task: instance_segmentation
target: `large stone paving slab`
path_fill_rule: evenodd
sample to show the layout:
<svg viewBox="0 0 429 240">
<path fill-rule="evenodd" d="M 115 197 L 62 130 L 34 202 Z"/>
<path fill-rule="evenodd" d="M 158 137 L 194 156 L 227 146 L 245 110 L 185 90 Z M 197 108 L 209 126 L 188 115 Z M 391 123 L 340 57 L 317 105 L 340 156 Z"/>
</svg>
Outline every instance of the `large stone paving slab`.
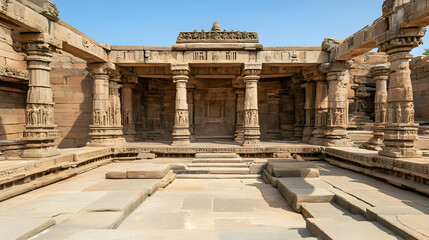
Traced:
<svg viewBox="0 0 429 240">
<path fill-rule="evenodd" d="M 22 240 L 27 239 L 33 236 L 55 224 L 55 220 L 48 218 L 18 218 L 4 217 L 0 217 L 0 239 L 13 239 Z"/>
</svg>

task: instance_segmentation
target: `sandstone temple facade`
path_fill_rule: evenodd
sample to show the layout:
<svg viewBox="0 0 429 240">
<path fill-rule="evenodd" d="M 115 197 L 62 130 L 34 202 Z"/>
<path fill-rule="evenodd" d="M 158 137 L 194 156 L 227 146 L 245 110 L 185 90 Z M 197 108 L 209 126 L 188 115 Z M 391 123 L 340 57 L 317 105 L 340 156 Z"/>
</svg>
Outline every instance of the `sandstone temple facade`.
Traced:
<svg viewBox="0 0 429 240">
<path fill-rule="evenodd" d="M 425 135 L 429 135 L 429 83 L 429 59 L 423 57 L 413 58 L 410 52 L 421 44 L 429 21 L 429 0 L 385 0 L 382 7 L 384 15 L 345 40 L 322 38 L 320 46 L 298 47 L 265 47 L 259 39 L 257 29 L 225 30 L 216 21 L 210 29 L 199 31 L 179 32 L 175 45 L 162 47 L 154 46 L 117 46 L 97 42 L 61 20 L 55 5 L 50 0 L 0 0 L 0 164 L 0 188 L 6 195 L 0 194 L 0 201 L 45 185 L 51 182 L 18 190 L 19 186 L 64 171 L 124 159 L 135 159 L 138 154 L 144 153 L 167 157 L 193 157 L 202 153 L 233 153 L 243 157 L 270 157 L 292 156 L 322 159 L 332 164 L 378 178 L 425 195 L 429 194 L 429 161 L 426 157 L 429 144 Z"/>
</svg>

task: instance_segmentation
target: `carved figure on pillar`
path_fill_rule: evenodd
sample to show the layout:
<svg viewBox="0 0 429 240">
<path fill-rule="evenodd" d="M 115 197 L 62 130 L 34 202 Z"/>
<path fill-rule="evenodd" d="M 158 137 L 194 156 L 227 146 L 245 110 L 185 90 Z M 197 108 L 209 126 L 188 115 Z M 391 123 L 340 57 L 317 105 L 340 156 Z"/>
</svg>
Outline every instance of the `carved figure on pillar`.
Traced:
<svg viewBox="0 0 429 240">
<path fill-rule="evenodd" d="M 258 88 L 257 84 L 260 78 L 259 74 L 261 73 L 262 68 L 262 64 L 256 63 L 245 63 L 244 70 L 244 80 L 246 84 L 245 94 L 244 113 L 245 119 L 243 128 L 244 132 L 244 138 L 243 145 L 246 146 L 252 145 L 256 145 L 260 143 L 259 115 L 258 108 Z"/>
<path fill-rule="evenodd" d="M 119 94 L 118 90 L 120 86 L 118 83 L 120 81 L 120 77 L 119 73 L 115 71 L 115 66 L 107 63 L 89 63 L 87 69 L 93 78 L 93 122 L 90 126 L 91 131 L 90 134 L 91 140 L 86 144 L 89 146 L 111 146 L 125 143 L 125 139 L 123 137 L 122 125 L 118 120 L 118 114 L 120 120 L 120 112 L 114 110 L 120 107 Z M 111 72 L 112 78 L 108 77 Z"/>
<path fill-rule="evenodd" d="M 53 156 L 61 154 L 54 143 L 58 133 L 54 124 L 53 107 L 54 107 L 53 94 L 50 83 L 50 64 L 52 60 L 52 54 L 60 49 L 61 42 L 54 40 L 43 33 L 24 33 L 19 36 L 19 40 L 22 44 L 22 49 L 26 55 L 27 67 L 29 74 L 29 87 L 27 95 L 26 116 L 26 123 L 23 135 L 26 142 L 26 148 L 23 152 L 22 157 L 29 158 L 40 158 Z"/>
<path fill-rule="evenodd" d="M 176 85 L 176 92 L 175 113 L 175 117 L 173 135 L 173 141 L 172 145 L 185 146 L 190 144 L 189 118 L 188 109 L 186 84 L 189 79 L 189 68 L 188 64 L 184 63 L 179 63 L 177 64 L 172 64 L 171 67 L 173 74 L 173 81 Z"/>
<path fill-rule="evenodd" d="M 387 101 L 388 117 L 384 132 L 384 145 L 379 152 L 380 155 L 396 158 L 418 158 L 422 157 L 422 153 L 415 148 L 415 142 L 418 138 L 417 131 L 417 125 L 412 118 L 414 114 L 413 96 L 411 80 L 409 62 L 412 57 L 410 51 L 422 43 L 422 39 L 426 31 L 426 28 L 411 28 L 397 29 L 396 19 L 398 19 L 397 12 L 393 13 L 387 10 L 388 5 L 385 5 L 383 10 L 385 17 L 389 19 L 392 24 L 390 25 L 391 29 L 377 39 L 380 52 L 385 52 L 389 55 L 390 69 L 389 74 L 390 80 L 389 84 Z"/>
<path fill-rule="evenodd" d="M 374 102 L 375 106 L 375 121 L 374 126 L 373 137 L 367 142 L 363 144 L 363 148 L 379 151 L 381 150 L 381 146 L 383 145 L 384 129 L 386 121 L 387 101 L 387 83 L 390 65 L 388 64 L 381 64 L 375 66 L 372 70 L 374 77 L 376 85 L 376 90 Z"/>
</svg>

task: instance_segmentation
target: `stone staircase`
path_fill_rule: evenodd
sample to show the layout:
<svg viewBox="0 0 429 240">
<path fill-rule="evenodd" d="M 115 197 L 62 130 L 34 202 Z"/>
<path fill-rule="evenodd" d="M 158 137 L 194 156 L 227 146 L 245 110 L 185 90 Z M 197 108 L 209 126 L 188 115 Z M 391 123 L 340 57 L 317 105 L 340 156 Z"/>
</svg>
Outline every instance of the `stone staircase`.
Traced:
<svg viewBox="0 0 429 240">
<path fill-rule="evenodd" d="M 250 167 L 253 163 L 253 161 L 245 160 L 241 158 L 238 154 L 234 153 L 197 153 L 191 163 L 188 163 L 183 170 L 176 170 L 177 178 L 186 179 L 233 179 L 256 178 L 261 176 L 258 174 L 250 174 Z"/>
</svg>

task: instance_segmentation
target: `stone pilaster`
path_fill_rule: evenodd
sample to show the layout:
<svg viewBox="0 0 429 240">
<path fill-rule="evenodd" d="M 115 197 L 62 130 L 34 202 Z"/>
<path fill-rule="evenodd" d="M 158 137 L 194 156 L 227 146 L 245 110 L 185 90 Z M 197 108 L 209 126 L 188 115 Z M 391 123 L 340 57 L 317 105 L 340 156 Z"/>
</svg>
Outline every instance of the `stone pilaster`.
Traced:
<svg viewBox="0 0 429 240">
<path fill-rule="evenodd" d="M 425 29 L 401 29 L 399 33 L 393 34 L 390 31 L 378 39 L 379 51 L 385 52 L 389 55 L 388 59 L 390 63 L 389 83 L 387 101 L 387 120 L 384 132 L 384 145 L 379 153 L 381 155 L 396 158 L 418 158 L 422 157 L 422 153 L 415 148 L 415 142 L 418 138 L 417 131 L 418 124 L 414 124 L 414 114 L 413 93 L 410 74 L 409 61 L 412 57 L 410 51 L 415 47 L 422 43 L 422 38 L 425 33 Z"/>
<path fill-rule="evenodd" d="M 132 141 L 135 139 L 135 135 L 136 133 L 134 120 L 133 105 L 133 90 L 136 84 L 132 83 L 123 83 L 122 86 L 122 111 L 123 121 L 122 119 L 124 136 L 127 141 Z"/>
<path fill-rule="evenodd" d="M 384 130 L 385 125 L 387 116 L 387 81 L 389 77 L 389 72 L 390 66 L 387 64 L 379 64 L 381 65 L 376 65 L 373 69 L 374 80 L 376 84 L 376 90 L 374 102 L 375 106 L 375 120 L 374 124 L 373 137 L 367 142 L 363 144 L 364 148 L 372 150 L 380 151 L 383 144 Z"/>
<path fill-rule="evenodd" d="M 105 63 L 89 63 L 87 69 L 93 77 L 93 104 L 92 125 L 90 125 L 90 136 L 91 140 L 86 144 L 89 146 L 111 146 L 123 144 L 126 142 L 123 136 L 121 121 L 121 110 L 118 90 L 120 86 L 118 83 L 120 80 L 120 76 L 116 74 L 112 76 L 112 81 L 109 82 L 108 70 L 112 68 L 112 65 Z"/>
<path fill-rule="evenodd" d="M 27 97 L 25 125 L 25 129 L 23 133 L 24 139 L 26 143 L 26 148 L 23 152 L 22 157 L 29 158 L 41 158 L 59 155 L 60 153 L 56 145 L 55 140 L 58 136 L 58 132 L 54 123 L 54 109 L 53 92 L 50 83 L 50 64 L 52 60 L 52 54 L 59 48 L 60 44 L 51 40 L 43 34 L 22 34 L 23 49 L 26 55 L 27 67 L 29 74 L 29 81 Z"/>
<path fill-rule="evenodd" d="M 194 98 L 195 88 L 187 88 L 187 98 L 188 102 L 189 122 L 190 140 L 191 142 L 195 142 L 196 141 L 195 134 L 195 126 L 194 122 L 195 118 L 194 116 L 195 112 L 194 111 L 195 107 Z"/>
<path fill-rule="evenodd" d="M 244 124 L 243 128 L 244 136 L 243 146 L 256 145 L 260 143 L 260 129 L 259 122 L 258 99 L 258 82 L 260 78 L 259 74 L 261 73 L 262 68 L 262 64 L 254 63 L 246 63 L 244 67 L 244 80 L 246 84 L 245 94 L 244 113 Z"/>
<path fill-rule="evenodd" d="M 295 114 L 294 133 L 295 131 L 294 139 L 301 140 L 302 140 L 305 122 L 305 90 L 302 88 L 298 86 L 294 86 L 293 85 L 292 90 L 294 94 L 295 110 Z"/>
<path fill-rule="evenodd" d="M 189 68 L 188 64 L 182 63 L 178 64 L 172 64 L 171 67 L 173 74 L 173 81 L 176 85 L 176 90 L 175 113 L 174 124 L 173 137 L 173 141 L 172 145 L 179 146 L 183 146 L 190 145 L 189 117 L 188 111 L 187 94 L 186 84 L 189 79 Z"/>
<path fill-rule="evenodd" d="M 304 105 L 305 113 L 305 123 L 302 140 L 305 142 L 309 142 L 313 132 L 315 123 L 315 99 L 316 91 L 315 84 L 314 82 L 311 82 L 301 85 L 305 90 L 305 107 Z"/>
<path fill-rule="evenodd" d="M 347 129 L 348 123 L 348 106 L 347 89 L 347 85 L 349 81 L 348 73 L 345 66 L 345 62 L 334 62 L 328 74 L 327 79 L 329 83 L 328 94 L 328 109 L 327 126 L 326 135 L 323 144 L 327 146 L 352 146 L 353 144 L 350 139 L 348 135 Z"/>
<path fill-rule="evenodd" d="M 328 83 L 326 80 L 326 76 L 322 76 L 316 79 L 316 85 L 315 108 L 315 129 L 313 132 L 313 136 L 310 140 L 310 144 L 322 144 L 323 140 L 325 137 L 327 123 L 328 107 Z"/>
<path fill-rule="evenodd" d="M 235 88 L 236 100 L 236 115 L 235 132 L 235 136 L 234 141 L 238 143 L 243 143 L 244 139 L 244 132 L 243 128 L 244 122 L 244 115 L 245 95 L 245 90 L 242 88 L 237 88 L 236 90 Z"/>
<path fill-rule="evenodd" d="M 293 139 L 295 133 L 294 130 L 294 118 L 295 120 L 294 113 L 294 97 L 291 93 L 291 91 L 283 91 L 280 95 L 280 112 L 279 110 L 280 118 L 280 125 L 281 135 L 284 141 L 285 140 L 289 140 Z"/>
</svg>

